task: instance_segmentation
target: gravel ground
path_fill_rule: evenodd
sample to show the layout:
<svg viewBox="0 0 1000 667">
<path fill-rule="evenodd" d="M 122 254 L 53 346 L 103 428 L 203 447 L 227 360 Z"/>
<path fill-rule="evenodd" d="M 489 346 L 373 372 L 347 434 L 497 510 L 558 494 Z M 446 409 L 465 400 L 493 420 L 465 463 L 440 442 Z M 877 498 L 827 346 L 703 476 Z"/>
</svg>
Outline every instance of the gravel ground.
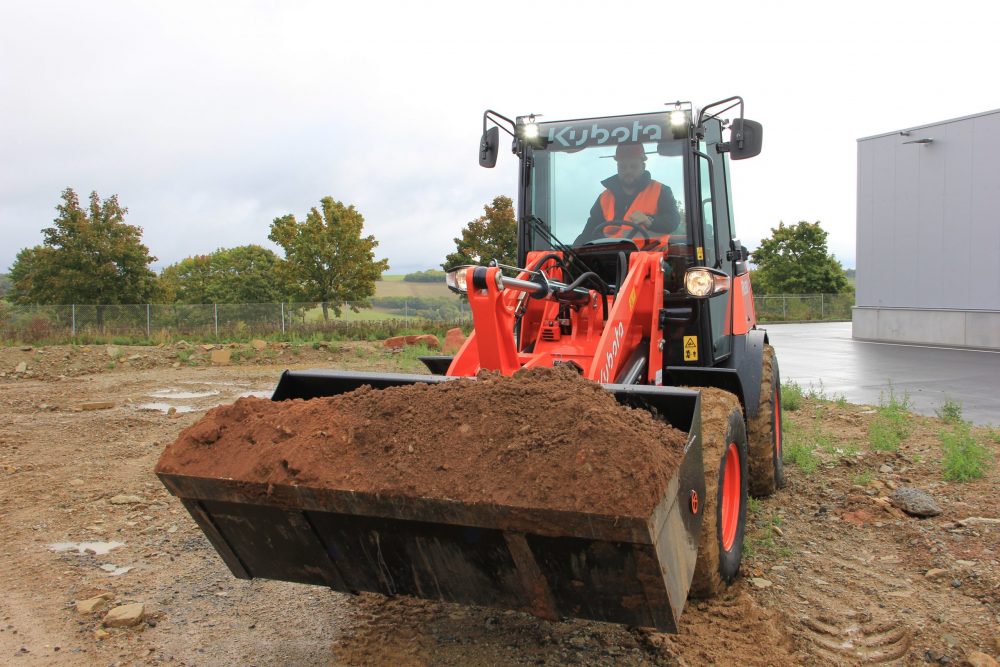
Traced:
<svg viewBox="0 0 1000 667">
<path fill-rule="evenodd" d="M 515 612 L 369 595 L 349 596 L 295 583 L 235 580 L 177 500 L 167 493 L 151 472 L 165 445 L 212 407 L 250 393 L 269 394 L 283 368 L 331 367 L 413 371 L 411 360 L 372 343 L 339 344 L 319 348 L 273 347 L 253 352 L 240 347 L 237 364 L 212 366 L 211 351 L 194 347 L 0 349 L 0 663 L 19 665 L 276 665 L 402 664 L 407 665 L 695 665 L 957 664 L 1000 654 L 1000 525 L 965 518 L 998 518 L 996 471 L 975 482 L 958 484 L 941 481 L 938 420 L 913 416 L 911 434 L 896 453 L 871 452 L 865 446 L 872 408 L 812 400 L 785 416 L 791 430 L 815 435 L 819 465 L 811 474 L 789 465 L 789 486 L 752 507 L 742 579 L 722 599 L 688 604 L 678 636 L 575 620 L 551 623 Z M 923 520 L 905 515 L 886 498 L 905 486 L 926 490 L 943 513 Z M 105 627 L 108 608 L 142 604 L 142 619 L 128 627 Z M 88 600 L 95 609 L 77 608 Z"/>
</svg>

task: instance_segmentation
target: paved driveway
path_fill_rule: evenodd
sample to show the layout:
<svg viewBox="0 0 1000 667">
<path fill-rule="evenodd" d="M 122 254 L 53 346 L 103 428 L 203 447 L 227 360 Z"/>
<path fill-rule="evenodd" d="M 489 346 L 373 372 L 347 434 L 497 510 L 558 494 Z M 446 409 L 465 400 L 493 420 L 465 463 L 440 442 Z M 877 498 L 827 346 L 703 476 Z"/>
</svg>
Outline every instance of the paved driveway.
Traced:
<svg viewBox="0 0 1000 667">
<path fill-rule="evenodd" d="M 914 411 L 931 416 L 948 399 L 961 404 L 964 418 L 979 424 L 1000 425 L 1000 353 L 925 346 L 904 345 L 859 341 L 851 338 L 851 322 L 841 323 L 779 324 L 763 325 L 777 353 L 783 382 L 793 380 L 806 389 L 811 385 L 818 389 L 821 381 L 823 391 L 829 396 L 844 395 L 850 403 L 878 404 L 882 392 L 887 396 L 890 382 L 898 396 L 908 392 Z"/>
</svg>

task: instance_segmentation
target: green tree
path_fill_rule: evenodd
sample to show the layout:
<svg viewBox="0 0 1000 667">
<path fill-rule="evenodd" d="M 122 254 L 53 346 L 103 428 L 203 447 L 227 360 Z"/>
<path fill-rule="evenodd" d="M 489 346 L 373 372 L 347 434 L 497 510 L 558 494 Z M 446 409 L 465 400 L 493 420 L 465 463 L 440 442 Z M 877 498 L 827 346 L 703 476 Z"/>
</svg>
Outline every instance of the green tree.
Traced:
<svg viewBox="0 0 1000 667">
<path fill-rule="evenodd" d="M 160 276 L 161 285 L 168 301 L 190 304 L 211 303 L 269 303 L 281 300 L 284 296 L 279 269 L 281 261 L 274 252 L 259 245 L 247 245 L 228 249 L 221 248 L 210 254 L 188 257 L 164 269 Z"/>
<path fill-rule="evenodd" d="M 787 226 L 781 221 L 778 228 L 773 228 L 771 237 L 762 240 L 758 249 L 751 254 L 751 260 L 757 267 L 754 273 L 755 291 L 762 294 L 771 293 L 803 294 L 818 293 L 841 293 L 849 288 L 844 269 L 838 260 L 828 252 L 827 239 L 828 233 L 822 229 L 819 222 L 811 223 L 801 220 L 797 225 Z"/>
<path fill-rule="evenodd" d="M 0 274 L 0 299 L 4 299 L 6 295 L 10 290 L 12 285 L 12 281 L 7 274 Z"/>
<path fill-rule="evenodd" d="M 379 244 L 373 235 L 362 236 L 364 218 L 352 205 L 348 206 L 328 196 L 321 199 L 321 210 L 313 207 L 301 223 L 291 214 L 276 218 L 271 225 L 269 237 L 285 251 L 285 261 L 281 268 L 285 282 L 297 297 L 304 301 L 322 302 L 324 320 L 329 319 L 328 308 L 332 308 L 338 318 L 346 304 L 357 313 L 356 303 L 363 302 L 375 294 L 375 283 L 389 267 L 387 259 L 375 259 L 374 250 Z"/>
<path fill-rule="evenodd" d="M 142 228 L 124 223 L 127 208 L 120 206 L 116 194 L 102 201 L 96 192 L 91 192 L 88 209 L 81 208 L 77 194 L 68 187 L 61 195 L 62 203 L 56 207 L 58 214 L 52 227 L 43 229 L 44 245 L 21 249 L 9 273 L 12 281 L 11 300 L 22 304 L 125 304 L 150 302 L 158 293 L 157 277 L 148 267 L 156 258 L 151 256 L 147 247 L 141 243 Z"/>
<path fill-rule="evenodd" d="M 491 204 L 484 206 L 484 215 L 470 222 L 461 230 L 461 238 L 453 238 L 457 250 L 448 255 L 441 266 L 446 270 L 459 265 L 484 265 L 494 259 L 503 264 L 515 265 L 517 260 L 516 220 L 511 198 L 503 195 L 494 198 Z"/>
</svg>

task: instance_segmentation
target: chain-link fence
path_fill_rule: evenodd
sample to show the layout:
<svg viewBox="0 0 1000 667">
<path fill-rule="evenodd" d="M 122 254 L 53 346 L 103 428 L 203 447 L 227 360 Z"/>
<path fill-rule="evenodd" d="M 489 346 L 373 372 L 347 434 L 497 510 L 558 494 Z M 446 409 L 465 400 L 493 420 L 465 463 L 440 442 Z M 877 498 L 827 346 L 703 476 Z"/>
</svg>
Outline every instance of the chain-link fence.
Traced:
<svg viewBox="0 0 1000 667">
<path fill-rule="evenodd" d="M 42 342 L 113 337 L 168 340 L 180 337 L 221 338 L 279 335 L 300 336 L 323 332 L 351 338 L 377 338 L 414 330 L 434 332 L 472 323 L 468 305 L 458 298 L 392 298 L 373 299 L 370 303 L 335 306 L 321 303 L 200 304 L 83 305 L 25 306 L 0 303 L 0 339 L 8 341 Z M 820 295 L 773 295 L 755 297 L 757 317 L 760 322 L 821 320 L 850 320 L 853 295 Z"/>
<path fill-rule="evenodd" d="M 854 293 L 841 294 L 783 295 L 768 295 L 754 296 L 755 308 L 758 322 L 803 321 L 838 321 L 851 320 L 854 303 Z"/>
<path fill-rule="evenodd" d="M 457 299 L 443 298 L 440 303 L 428 303 L 429 299 L 417 299 L 376 307 L 371 304 L 341 304 L 337 306 L 321 303 L 80 305 L 38 306 L 13 305 L 0 302 L 0 339 L 8 341 L 47 342 L 93 338 L 174 339 L 181 337 L 204 338 L 222 338 L 278 335 L 301 336 L 317 332 L 325 332 L 351 338 L 371 338 L 411 330 L 435 331 L 469 322 L 469 307 Z"/>
</svg>

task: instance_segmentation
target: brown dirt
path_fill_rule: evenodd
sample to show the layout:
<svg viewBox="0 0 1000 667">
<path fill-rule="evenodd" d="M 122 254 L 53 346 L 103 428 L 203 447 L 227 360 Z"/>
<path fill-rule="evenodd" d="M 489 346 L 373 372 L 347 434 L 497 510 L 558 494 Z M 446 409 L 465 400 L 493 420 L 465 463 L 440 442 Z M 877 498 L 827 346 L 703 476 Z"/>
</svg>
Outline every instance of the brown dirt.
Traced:
<svg viewBox="0 0 1000 667">
<path fill-rule="evenodd" d="M 269 362 L 172 367 L 171 349 L 122 348 L 122 355 L 156 355 L 156 365 L 141 370 L 116 361 L 110 371 L 104 358 L 76 376 L 62 372 L 71 348 L 0 349 L 0 469 L 0 664 L 27 665 L 344 665 L 397 663 L 403 665 L 765 665 L 960 664 L 972 650 L 998 656 L 1000 631 L 1000 525 L 956 523 L 970 516 L 999 517 L 997 471 L 966 485 L 941 481 L 938 420 L 913 417 L 914 431 L 896 454 L 869 451 L 865 431 L 873 416 L 871 408 L 809 401 L 797 412 L 786 412 L 786 423 L 806 434 L 815 427 L 832 436 L 833 448 L 817 447 L 821 466 L 808 476 L 793 464 L 785 468 L 789 486 L 754 506 L 742 579 L 721 599 L 689 603 L 681 618 L 680 634 L 673 636 L 584 621 L 546 622 L 520 613 L 369 595 L 351 596 L 289 583 L 235 580 L 177 500 L 168 494 L 151 471 L 165 446 L 217 404 L 234 402 L 242 393 L 272 390 L 281 368 L 326 366 L 399 371 L 407 358 L 364 343 L 285 352 Z M 97 639 L 101 613 L 81 615 L 73 604 L 104 591 L 113 592 L 116 603 L 145 602 L 148 620 Z M 931 492 L 945 513 L 920 521 L 883 508 L 891 486 L 913 485 Z M 172 415 L 138 408 L 165 387 L 211 395 L 190 399 L 159 399 L 195 409 Z M 103 556 L 49 551 L 49 544 L 62 541 L 118 540 L 126 544 Z M 10 374 L 25 357 L 51 380 Z M 110 399 L 111 410 L 77 411 L 80 403 Z M 99 568 L 102 563 L 134 568 L 116 577 Z M 135 495 L 139 502 L 111 503 L 117 495 Z"/>
<path fill-rule="evenodd" d="M 611 394 L 572 370 L 543 368 L 520 372 L 511 378 L 487 373 L 476 379 L 398 387 L 377 391 L 367 387 L 337 397 L 280 402 L 242 397 L 235 404 L 214 408 L 167 447 L 156 471 L 202 477 L 221 477 L 270 488 L 287 485 L 427 498 L 444 498 L 472 503 L 553 509 L 647 518 L 658 504 L 681 459 L 686 436 L 643 410 L 620 406 Z"/>
</svg>

